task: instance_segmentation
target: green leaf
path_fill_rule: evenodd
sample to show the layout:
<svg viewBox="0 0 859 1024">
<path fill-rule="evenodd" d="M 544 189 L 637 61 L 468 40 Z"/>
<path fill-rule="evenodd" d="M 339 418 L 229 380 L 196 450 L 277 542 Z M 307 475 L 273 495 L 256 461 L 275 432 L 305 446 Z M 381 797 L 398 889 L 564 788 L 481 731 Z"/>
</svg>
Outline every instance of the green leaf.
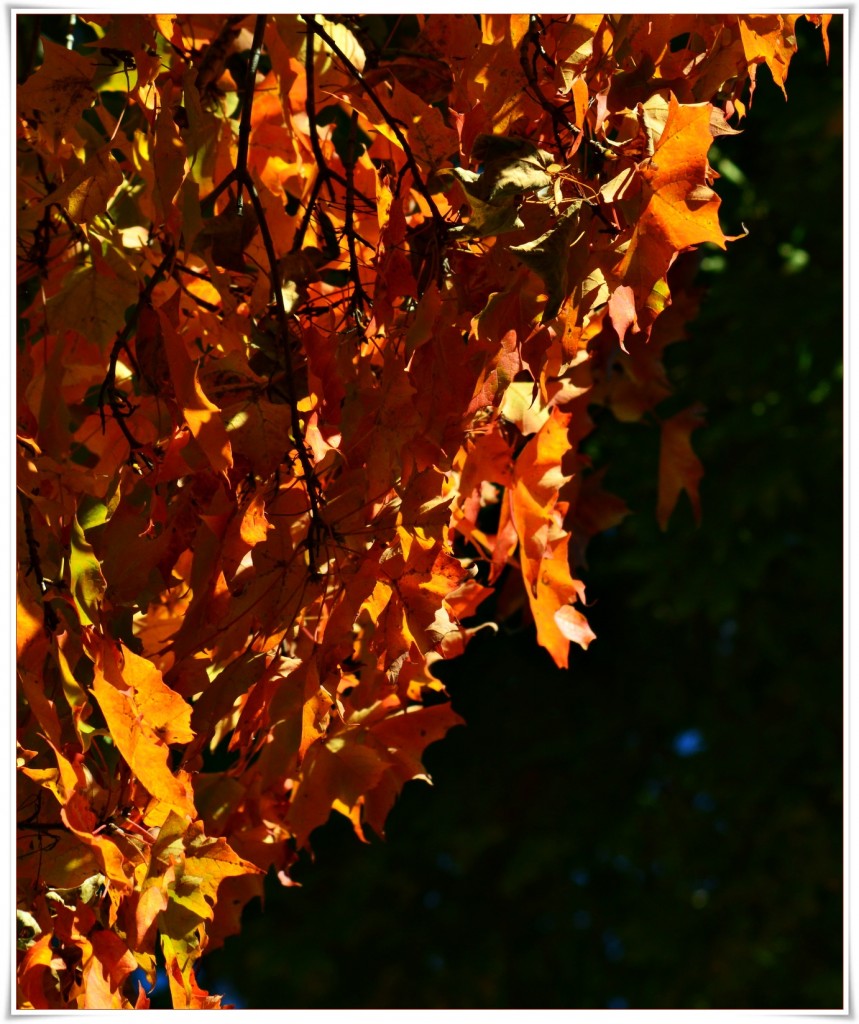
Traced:
<svg viewBox="0 0 859 1024">
<path fill-rule="evenodd" d="M 544 323 L 556 317 L 567 295 L 568 287 L 568 261 L 571 248 L 584 239 L 584 232 L 580 230 L 581 201 L 576 201 L 561 215 L 551 229 L 537 239 L 509 248 L 524 264 L 540 276 L 546 287 L 549 296 L 540 320 Z"/>
<path fill-rule="evenodd" d="M 138 296 L 137 274 L 127 257 L 111 246 L 107 246 L 104 256 L 95 256 L 93 262 L 78 268 L 65 277 L 61 290 L 47 302 L 48 323 L 54 332 L 72 327 L 77 333 L 98 344 L 103 350 L 107 349 L 120 329 L 124 326 L 126 310 L 137 302 Z"/>
<path fill-rule="evenodd" d="M 77 521 L 84 533 L 90 529 L 104 524 L 111 518 L 119 504 L 120 498 L 119 478 L 117 477 L 112 483 L 103 500 L 90 495 L 85 495 L 81 498 L 77 511 Z"/>
<path fill-rule="evenodd" d="M 100 564 L 87 540 L 76 516 L 72 523 L 70 564 L 71 592 L 81 620 L 84 625 L 93 625 L 96 621 L 107 585 L 101 571 Z"/>
</svg>

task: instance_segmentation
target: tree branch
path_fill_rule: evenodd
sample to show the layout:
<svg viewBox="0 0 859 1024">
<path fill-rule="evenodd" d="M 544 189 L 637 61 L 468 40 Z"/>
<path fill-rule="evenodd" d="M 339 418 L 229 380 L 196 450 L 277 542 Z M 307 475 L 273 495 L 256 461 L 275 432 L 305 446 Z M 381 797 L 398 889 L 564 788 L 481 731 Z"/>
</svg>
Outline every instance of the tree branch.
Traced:
<svg viewBox="0 0 859 1024">
<path fill-rule="evenodd" d="M 57 613 L 45 598 L 48 586 L 42 572 L 40 558 L 38 552 L 39 544 L 34 533 L 30 508 L 32 503 L 30 498 L 18 487 L 18 495 L 22 511 L 25 538 L 28 550 L 29 564 L 29 572 L 33 572 L 38 585 L 43 608 L 44 624 L 48 633 L 53 633 L 59 624 Z"/>
<path fill-rule="evenodd" d="M 351 116 L 346 158 L 346 199 L 344 232 L 346 236 L 350 261 L 350 276 L 352 280 L 353 289 L 350 301 L 350 310 L 355 314 L 356 320 L 360 320 L 365 305 L 369 305 L 369 299 L 361 284 L 359 263 L 356 245 L 356 233 L 354 223 L 354 201 L 355 197 L 354 180 L 355 149 L 357 133 L 358 112 L 353 110 Z"/>
<path fill-rule="evenodd" d="M 314 576 L 317 572 L 315 539 L 323 527 L 320 514 L 322 500 L 321 489 L 312 465 L 309 451 L 305 441 L 298 408 L 298 397 L 289 339 L 289 326 L 280 285 L 277 256 L 265 211 L 247 166 L 251 118 L 256 73 L 267 19 L 267 15 L 257 15 L 254 35 L 246 79 L 236 166 L 212 194 L 216 197 L 232 182 L 238 183 L 237 214 L 242 215 L 242 189 L 246 189 L 255 212 L 269 263 L 270 280 L 281 337 L 284 358 L 286 391 L 290 407 L 292 436 L 307 488 L 311 520 L 308 543 L 310 569 Z M 304 220 L 305 230 L 316 198 L 308 205 Z M 128 339 L 118 338 L 114 346 L 117 355 Z M 326 166 L 323 159 L 320 164 L 320 176 Z"/>
<path fill-rule="evenodd" d="M 330 179 L 331 175 L 323 154 L 319 140 L 316 121 L 314 51 L 314 37 L 317 27 L 314 20 L 308 23 L 308 34 L 306 44 L 305 62 L 306 84 L 306 99 L 305 104 L 309 125 L 311 147 L 317 164 L 318 173 L 323 179 L 323 183 L 327 185 L 330 201 L 334 201 L 334 194 Z"/>
<path fill-rule="evenodd" d="M 243 93 L 243 104 L 240 124 L 235 176 L 236 180 L 240 182 L 246 178 L 252 110 L 255 88 L 256 74 L 259 62 L 267 16 L 263 14 L 257 16 Z M 240 187 L 236 202 L 236 215 L 243 216 L 243 201 L 242 192 Z"/>
<path fill-rule="evenodd" d="M 292 436 L 305 480 L 310 508 L 311 520 L 308 541 L 309 567 L 312 574 L 317 575 L 315 539 L 323 528 L 320 512 L 322 500 L 321 489 L 310 459 L 310 455 L 304 436 L 298 409 L 298 397 L 289 339 L 289 326 L 280 285 L 277 256 L 264 209 L 250 174 L 246 170 L 242 183 L 247 190 L 256 214 L 270 268 L 271 286 L 275 303 L 284 359 L 286 389 L 290 410 Z"/>
<path fill-rule="evenodd" d="M 106 429 L 105 402 L 110 406 L 114 418 L 133 451 L 143 446 L 130 431 L 125 422 L 133 410 L 125 395 L 116 386 L 116 371 L 119 355 L 124 349 L 133 361 L 128 343 L 137 321 L 141 305 L 150 301 L 154 289 L 164 275 L 175 254 L 174 250 L 171 246 L 166 249 L 164 256 L 147 283 L 123 328 L 116 336 L 110 353 L 108 369 L 99 391 L 99 410 L 103 434 Z"/>
<path fill-rule="evenodd" d="M 322 186 L 323 178 L 322 173 L 318 173 L 315 179 L 302 217 L 292 243 L 290 251 L 294 253 L 300 251 L 303 246 L 304 239 Z"/>
</svg>

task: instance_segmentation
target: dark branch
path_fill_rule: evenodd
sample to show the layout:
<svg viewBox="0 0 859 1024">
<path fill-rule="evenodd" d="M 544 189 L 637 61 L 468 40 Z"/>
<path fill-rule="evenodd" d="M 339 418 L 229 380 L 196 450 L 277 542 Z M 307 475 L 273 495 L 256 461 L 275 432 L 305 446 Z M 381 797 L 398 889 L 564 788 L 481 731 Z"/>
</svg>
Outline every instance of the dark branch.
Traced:
<svg viewBox="0 0 859 1024">
<path fill-rule="evenodd" d="M 240 31 L 237 26 L 248 15 L 242 14 L 228 16 L 218 35 L 207 47 L 200 63 L 195 82 L 195 86 L 200 93 L 204 92 L 221 74 L 229 47 Z"/>
<path fill-rule="evenodd" d="M 256 73 L 258 68 L 266 21 L 266 15 L 257 15 L 245 83 L 243 97 L 243 105 L 240 124 L 235 176 L 237 181 L 242 182 L 247 177 L 247 165 Z M 239 188 L 236 204 L 236 214 L 241 217 L 243 211 L 243 198 L 241 188 Z"/>
<path fill-rule="evenodd" d="M 45 629 L 49 634 L 54 632 L 60 623 L 56 612 L 45 597 L 48 585 L 43 575 L 38 551 L 39 543 L 34 534 L 30 507 L 32 503 L 30 498 L 18 488 L 18 494 L 22 511 L 25 538 L 28 551 L 29 566 L 28 573 L 32 572 L 37 582 L 42 602 Z"/>
<path fill-rule="evenodd" d="M 334 201 L 334 194 L 330 179 L 331 174 L 322 152 L 318 135 L 316 119 L 314 54 L 314 38 L 317 26 L 314 19 L 308 22 L 309 31 L 307 36 L 305 62 L 306 84 L 306 100 L 305 104 L 309 125 L 311 146 L 317 164 L 318 172 L 327 186 L 330 200 Z"/>
<path fill-rule="evenodd" d="M 290 410 L 293 439 L 305 479 L 310 507 L 311 522 L 308 546 L 311 574 L 316 575 L 317 570 L 315 556 L 316 546 L 313 539 L 323 527 L 320 515 L 321 491 L 310 458 L 310 454 L 305 441 L 298 408 L 299 397 L 297 391 L 289 337 L 289 326 L 280 285 L 277 256 L 263 205 L 247 170 L 242 183 L 247 190 L 256 214 L 270 269 L 271 288 L 275 302 L 284 360 L 286 389 Z"/>
<path fill-rule="evenodd" d="M 314 181 L 309 198 L 291 246 L 291 252 L 297 252 L 301 250 L 307 230 L 309 226 L 323 182 L 323 177 L 322 173 L 318 173 Z"/>
<path fill-rule="evenodd" d="M 362 286 L 360 276 L 360 268 L 356 244 L 356 233 L 354 223 L 354 171 L 358 116 L 357 111 L 352 111 L 346 158 L 346 200 L 344 232 L 346 236 L 350 261 L 350 276 L 353 287 L 350 308 L 358 319 L 361 315 L 365 305 L 369 305 L 369 299 Z"/>
<path fill-rule="evenodd" d="M 116 386 L 116 372 L 119 355 L 124 350 L 133 362 L 133 356 L 127 344 L 136 324 L 141 306 L 150 302 L 154 289 L 165 274 L 175 255 L 172 246 L 166 248 L 165 254 L 141 293 L 138 301 L 121 331 L 117 334 L 110 353 L 108 369 L 99 391 L 99 409 L 103 434 L 106 429 L 105 402 L 109 405 L 114 418 L 133 451 L 143 446 L 133 435 L 125 422 L 133 410 L 126 396 Z"/>
</svg>

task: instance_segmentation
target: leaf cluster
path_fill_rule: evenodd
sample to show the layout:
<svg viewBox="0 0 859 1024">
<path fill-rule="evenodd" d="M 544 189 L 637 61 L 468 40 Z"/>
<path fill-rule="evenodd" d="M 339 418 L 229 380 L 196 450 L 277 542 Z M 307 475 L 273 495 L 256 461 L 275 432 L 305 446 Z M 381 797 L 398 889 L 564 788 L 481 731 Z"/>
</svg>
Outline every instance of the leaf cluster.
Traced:
<svg viewBox="0 0 859 1024">
<path fill-rule="evenodd" d="M 397 19 L 386 35 L 374 19 L 336 16 L 82 15 L 67 45 L 32 32 L 18 92 L 19 814 L 20 1006 L 37 1009 L 144 1007 L 157 960 L 164 961 L 174 1008 L 218 1007 L 195 977 L 194 963 L 232 932 L 268 870 L 288 885 L 290 864 L 333 810 L 378 835 L 405 781 L 425 777 L 423 750 L 459 722 L 431 665 L 463 651 L 489 598 L 500 619 L 526 608 L 556 666 L 593 641 L 581 573 L 588 539 L 623 518 L 624 502 L 603 490 L 581 445 L 593 428 L 589 407 L 604 406 L 625 423 L 646 418 L 661 424 L 658 517 L 663 528 L 684 489 L 698 512 L 701 466 L 690 445 L 698 407 L 661 418 L 656 409 L 670 394 L 661 354 L 681 337 L 697 305 L 677 256 L 706 242 L 725 248 L 708 149 L 745 111 L 743 95 L 761 62 L 783 86 L 797 16 L 419 16 Z M 825 36 L 829 15 L 810 16 Z"/>
</svg>

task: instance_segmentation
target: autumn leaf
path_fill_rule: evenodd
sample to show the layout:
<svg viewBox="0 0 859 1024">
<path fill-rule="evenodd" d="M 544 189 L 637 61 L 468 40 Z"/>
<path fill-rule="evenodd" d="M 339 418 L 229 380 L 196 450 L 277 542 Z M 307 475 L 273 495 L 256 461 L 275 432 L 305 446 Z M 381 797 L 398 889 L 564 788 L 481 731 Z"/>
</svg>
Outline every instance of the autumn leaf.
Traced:
<svg viewBox="0 0 859 1024">
<path fill-rule="evenodd" d="M 126 255 L 111 246 L 107 246 L 102 256 L 97 248 L 92 254 L 92 261 L 72 271 L 64 280 L 61 290 L 48 301 L 47 308 L 49 322 L 75 331 L 98 344 L 104 350 L 108 350 L 118 332 L 125 326 L 125 311 L 136 302 L 138 297 L 137 276 Z"/>
<path fill-rule="evenodd" d="M 38 127 L 38 131 L 49 151 L 56 152 L 61 142 L 74 130 L 81 115 L 94 101 L 96 94 L 91 85 L 94 71 L 91 61 L 77 53 L 47 39 L 42 39 L 44 58 L 41 67 L 18 91 L 18 106 L 19 114 L 33 120 Z"/>
<path fill-rule="evenodd" d="M 101 571 L 101 567 L 76 518 L 72 523 L 71 540 L 71 549 L 69 561 L 72 593 L 81 621 L 85 625 L 91 625 L 98 620 L 99 611 L 107 584 Z"/>
<path fill-rule="evenodd" d="M 207 398 L 199 384 L 196 361 L 189 356 L 185 342 L 174 326 L 165 310 L 158 311 L 165 350 L 177 401 L 192 434 L 201 446 L 214 470 L 221 472 L 231 467 L 233 463 L 230 441 L 225 427 L 219 415 L 221 409 Z"/>
<path fill-rule="evenodd" d="M 220 884 L 225 878 L 261 874 L 260 869 L 237 855 L 223 838 L 210 838 L 205 835 L 203 824 L 199 821 L 186 826 L 174 812 L 164 824 L 153 848 L 153 857 L 163 859 L 167 856 L 175 866 L 175 878 L 168 888 L 169 899 L 202 919 L 211 919 Z"/>
<path fill-rule="evenodd" d="M 545 233 L 533 241 L 510 247 L 510 251 L 516 254 L 522 262 L 541 277 L 549 294 L 541 316 L 541 321 L 546 322 L 556 317 L 568 293 L 567 266 L 571 247 L 584 240 L 585 232 L 578 229 L 582 204 L 574 202 L 561 215 L 553 226 Z"/>
<path fill-rule="evenodd" d="M 93 693 L 104 715 L 117 748 L 136 776 L 152 796 L 180 814 L 195 815 L 193 795 L 186 776 L 174 774 L 169 765 L 169 742 L 190 742 L 193 737 L 190 727 L 191 708 L 164 683 L 159 672 L 147 661 L 123 646 L 118 649 L 108 642 L 93 642 L 92 650 L 95 673 Z"/>
<path fill-rule="evenodd" d="M 347 810 L 352 808 L 363 794 L 377 785 L 390 763 L 386 753 L 378 744 L 362 743 L 353 732 L 325 741 L 319 741 L 310 748 L 304 762 L 301 782 L 292 794 L 288 821 L 299 848 L 306 845 L 312 831 L 327 820 L 335 803 L 339 802 Z"/>
<path fill-rule="evenodd" d="M 775 82 L 781 89 L 787 99 L 785 83 L 790 60 L 796 49 L 796 39 L 793 28 L 785 23 L 785 19 L 774 15 L 740 15 L 738 19 L 739 31 L 754 90 L 756 64 L 765 62 Z"/>
<path fill-rule="evenodd" d="M 706 155 L 713 140 L 710 130 L 710 104 L 680 104 L 671 96 L 668 118 L 653 155 L 640 164 L 624 197 L 634 209 L 634 227 L 625 256 L 618 265 L 617 272 L 623 283 L 631 288 L 638 308 L 644 305 L 657 281 L 664 277 L 677 253 L 704 242 L 711 242 L 724 249 L 728 240 L 721 230 L 718 217 L 719 199 L 710 186 L 710 173 Z"/>
<path fill-rule="evenodd" d="M 594 636 L 582 614 L 569 607 L 573 602 L 584 597 L 584 588 L 570 574 L 568 555 L 569 538 L 562 527 L 562 510 L 558 508 L 559 491 L 569 479 L 562 471 L 561 464 L 570 447 L 567 430 L 571 416 L 555 409 L 539 431 L 528 443 L 516 461 L 510 499 L 511 518 L 519 539 L 522 573 L 528 598 L 537 628 L 538 642 L 548 650 L 559 667 L 566 667 L 570 640 L 586 648 Z"/>
<path fill-rule="evenodd" d="M 50 201 L 61 203 L 76 224 L 87 225 L 105 212 L 112 198 L 125 179 L 115 157 L 107 149 L 102 149 L 92 156 L 76 171 L 67 178 L 64 184 L 50 195 Z"/>
</svg>

